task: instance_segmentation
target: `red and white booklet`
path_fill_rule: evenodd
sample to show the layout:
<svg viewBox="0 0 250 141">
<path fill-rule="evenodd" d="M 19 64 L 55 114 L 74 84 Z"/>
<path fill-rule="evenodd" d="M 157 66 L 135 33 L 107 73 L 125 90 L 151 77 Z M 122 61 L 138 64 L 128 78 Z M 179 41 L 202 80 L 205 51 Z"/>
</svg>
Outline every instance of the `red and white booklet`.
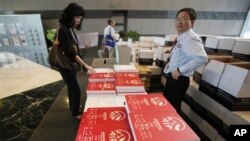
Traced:
<svg viewBox="0 0 250 141">
<path fill-rule="evenodd" d="M 80 124 L 77 135 L 75 139 L 75 141 L 134 141 L 134 138 L 131 130 L 129 124 L 110 125 L 104 125 L 88 126 L 84 126 L 84 124 Z"/>
<path fill-rule="evenodd" d="M 160 93 L 158 94 L 140 95 L 125 95 L 125 102 L 128 114 L 129 113 L 142 112 L 153 113 L 159 111 L 170 111 L 174 112 L 176 111 L 172 105 L 169 102 L 163 95 L 164 94 Z"/>
<path fill-rule="evenodd" d="M 111 82 L 115 80 L 114 77 L 114 73 L 92 73 L 88 75 L 88 78 L 89 82 Z"/>
<path fill-rule="evenodd" d="M 87 87 L 86 92 L 88 94 L 116 94 L 115 85 L 113 82 L 89 82 Z"/>
<path fill-rule="evenodd" d="M 128 116 L 125 107 L 103 107 L 101 108 L 88 108 L 87 111 L 84 116 L 85 120 L 84 119 L 84 124 L 88 126 L 95 125 L 105 124 L 107 125 L 124 124 L 128 124 Z"/>
<path fill-rule="evenodd" d="M 146 113 L 148 112 L 140 113 L 129 113 L 129 118 L 131 129 L 133 133 L 135 141 L 199 141 L 200 139 L 196 134 L 180 116 L 175 112 L 165 112 L 161 111 L 163 112 Z"/>
<path fill-rule="evenodd" d="M 145 90 L 144 85 L 142 81 L 140 79 L 136 78 L 134 79 L 125 79 L 115 80 L 116 89 L 138 89 L 146 91 Z"/>
<path fill-rule="evenodd" d="M 88 108 L 87 112 L 85 113 L 84 114 L 83 118 L 81 121 L 75 141 L 109 141 L 113 140 L 120 141 L 134 141 L 133 137 L 132 132 L 130 128 L 128 120 L 128 116 L 124 107 L 109 107 L 104 108 Z"/>
<path fill-rule="evenodd" d="M 116 80 L 125 79 L 140 79 L 140 78 L 137 72 L 116 72 L 115 74 L 115 78 Z"/>
</svg>

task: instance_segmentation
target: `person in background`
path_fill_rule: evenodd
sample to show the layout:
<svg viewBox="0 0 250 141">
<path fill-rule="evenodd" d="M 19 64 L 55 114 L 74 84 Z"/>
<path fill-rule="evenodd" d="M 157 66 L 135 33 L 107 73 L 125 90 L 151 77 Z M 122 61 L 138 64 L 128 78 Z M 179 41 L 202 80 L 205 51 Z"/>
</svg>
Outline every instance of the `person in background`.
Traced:
<svg viewBox="0 0 250 141">
<path fill-rule="evenodd" d="M 103 51 L 103 57 L 106 58 L 114 58 L 115 56 L 115 47 L 110 47 L 106 45 L 106 36 L 110 34 L 111 34 L 111 35 L 115 40 L 115 35 L 116 37 L 114 28 L 115 24 L 115 20 L 111 18 L 109 19 L 108 19 L 107 23 L 109 24 L 105 27 L 104 32 L 103 46 L 106 48 L 102 49 L 106 51 Z"/>
<path fill-rule="evenodd" d="M 176 40 L 176 44 L 173 47 L 170 53 L 165 67 L 163 73 L 167 80 L 165 86 L 164 91 L 164 95 L 175 108 L 179 113 L 181 109 L 181 103 L 185 95 L 190 83 L 189 77 L 192 76 L 194 70 L 195 70 L 207 62 L 207 55 L 204 49 L 201 38 L 195 33 L 192 29 L 197 18 L 197 14 L 195 10 L 191 8 L 183 8 L 177 12 L 175 23 L 175 27 L 178 35 Z"/>
<path fill-rule="evenodd" d="M 81 23 L 82 23 L 85 12 L 82 6 L 81 6 L 76 3 L 70 3 L 63 11 L 63 12 L 59 20 L 60 26 L 59 25 L 58 36 L 59 46 L 63 51 L 65 55 L 66 56 L 72 61 L 74 61 L 81 65 L 85 70 L 91 71 L 94 69 L 93 68 L 87 64 L 80 58 L 79 53 L 79 49 L 78 42 L 74 29 L 80 30 L 81 28 Z M 81 92 L 77 79 L 76 75 L 77 71 L 73 71 L 59 67 L 58 69 L 60 73 L 68 88 L 69 107 L 73 117 L 77 119 L 81 119 L 81 112 L 79 108 L 80 106 L 80 96 Z"/>
</svg>

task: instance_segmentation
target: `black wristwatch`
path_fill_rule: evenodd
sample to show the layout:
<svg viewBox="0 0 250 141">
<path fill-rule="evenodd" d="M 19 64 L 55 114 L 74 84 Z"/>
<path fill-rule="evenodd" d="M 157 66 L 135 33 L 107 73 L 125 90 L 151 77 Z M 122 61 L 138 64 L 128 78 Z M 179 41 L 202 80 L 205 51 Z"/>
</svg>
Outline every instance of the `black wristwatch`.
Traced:
<svg viewBox="0 0 250 141">
<path fill-rule="evenodd" d="M 177 71 L 181 74 L 179 67 L 177 67 Z"/>
</svg>

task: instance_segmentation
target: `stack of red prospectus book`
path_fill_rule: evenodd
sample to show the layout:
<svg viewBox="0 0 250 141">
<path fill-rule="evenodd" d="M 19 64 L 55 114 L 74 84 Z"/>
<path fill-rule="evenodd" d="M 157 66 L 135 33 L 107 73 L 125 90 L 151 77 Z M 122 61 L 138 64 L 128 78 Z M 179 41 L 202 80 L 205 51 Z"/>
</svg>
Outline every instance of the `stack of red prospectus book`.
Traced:
<svg viewBox="0 0 250 141">
<path fill-rule="evenodd" d="M 114 82 L 114 69 L 110 68 L 95 68 L 94 71 L 94 73 L 88 74 L 88 81 L 91 82 Z"/>
<path fill-rule="evenodd" d="M 90 82 L 114 82 L 115 81 L 114 77 L 114 73 L 91 73 L 90 75 L 89 73 L 88 80 Z"/>
<path fill-rule="evenodd" d="M 130 125 L 133 135 L 135 141 L 199 141 L 200 139 L 192 129 L 188 125 L 178 114 L 173 107 L 162 94 L 149 94 L 147 95 L 125 95 L 125 99 L 126 109 L 128 113 L 129 117 L 129 121 Z"/>
<path fill-rule="evenodd" d="M 115 86 L 114 81 L 114 70 L 111 68 L 95 68 L 94 71 L 94 73 L 88 74 L 88 81 L 89 81 L 88 85 L 86 89 L 87 97 L 96 96 L 115 96 L 116 94 Z"/>
<path fill-rule="evenodd" d="M 94 72 L 88 75 L 88 80 L 89 82 L 86 90 L 87 96 L 87 97 L 92 96 L 104 96 L 125 95 L 147 95 L 147 93 L 144 86 L 144 82 L 142 82 L 137 72 L 136 66 L 132 65 L 114 65 L 114 69 L 110 68 L 96 68 Z"/>
<path fill-rule="evenodd" d="M 141 80 L 137 72 L 115 72 L 115 83 L 117 94 L 118 95 L 128 95 L 132 94 L 134 95 L 138 94 L 139 95 L 143 95 L 147 94 L 145 90 L 144 84 Z"/>
<path fill-rule="evenodd" d="M 111 107 L 107 108 L 88 108 L 87 112 L 85 112 L 80 124 L 77 135 L 75 139 L 75 141 L 134 141 L 132 133 L 129 124 L 128 120 L 128 116 L 124 107 Z"/>
<path fill-rule="evenodd" d="M 101 96 L 99 95 L 106 96 L 112 96 L 110 95 L 116 96 L 116 92 L 115 85 L 113 82 L 89 82 L 86 90 L 87 96 L 87 97 L 92 96 Z"/>
<path fill-rule="evenodd" d="M 125 106 L 128 113 L 148 112 L 160 112 L 164 111 L 169 112 L 169 111 L 173 112 L 177 112 L 176 111 L 172 105 L 169 102 L 163 95 L 162 93 L 155 93 L 157 94 L 141 95 L 126 95 L 125 98 Z"/>
</svg>

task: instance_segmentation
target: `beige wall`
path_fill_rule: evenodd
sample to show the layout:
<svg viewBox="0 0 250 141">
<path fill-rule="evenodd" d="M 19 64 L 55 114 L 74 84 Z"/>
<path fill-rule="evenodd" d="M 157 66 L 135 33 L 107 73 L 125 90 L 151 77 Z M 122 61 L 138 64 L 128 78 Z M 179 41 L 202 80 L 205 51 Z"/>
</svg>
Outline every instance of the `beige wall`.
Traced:
<svg viewBox="0 0 250 141">
<path fill-rule="evenodd" d="M 248 11 L 250 4 L 250 0 L 0 0 L 0 11 L 7 10 L 60 10 L 64 8 L 68 3 L 72 2 L 76 2 L 84 6 L 85 9 L 104 10 L 133 10 L 177 10 L 183 7 L 192 7 L 200 11 L 234 11 L 232 12 L 239 11 Z"/>
<path fill-rule="evenodd" d="M 0 0 L 0 11 L 12 10 L 17 11 L 42 10 L 40 11 L 55 10 L 62 10 L 68 3 L 72 2 L 76 2 L 83 6 L 87 10 L 155 10 L 161 10 L 176 11 L 184 7 L 192 7 L 199 11 L 205 11 L 244 12 L 248 12 L 250 5 L 250 0 Z M 204 34 L 227 35 L 232 36 L 239 35 L 245 20 L 225 20 L 221 19 L 213 20 L 205 20 L 199 19 L 194 28 L 196 32 L 200 34 Z M 154 19 L 130 18 L 127 22 L 128 30 L 135 30 L 142 34 L 150 35 L 151 34 L 159 35 L 170 34 L 175 34 L 174 23 L 174 19 Z M 96 19 L 88 19 L 84 20 L 82 32 L 99 32 L 102 36 L 103 30 L 106 24 L 106 18 L 100 18 Z M 56 27 L 58 23 L 56 18 L 56 20 L 43 20 L 43 24 L 46 29 Z"/>
</svg>

